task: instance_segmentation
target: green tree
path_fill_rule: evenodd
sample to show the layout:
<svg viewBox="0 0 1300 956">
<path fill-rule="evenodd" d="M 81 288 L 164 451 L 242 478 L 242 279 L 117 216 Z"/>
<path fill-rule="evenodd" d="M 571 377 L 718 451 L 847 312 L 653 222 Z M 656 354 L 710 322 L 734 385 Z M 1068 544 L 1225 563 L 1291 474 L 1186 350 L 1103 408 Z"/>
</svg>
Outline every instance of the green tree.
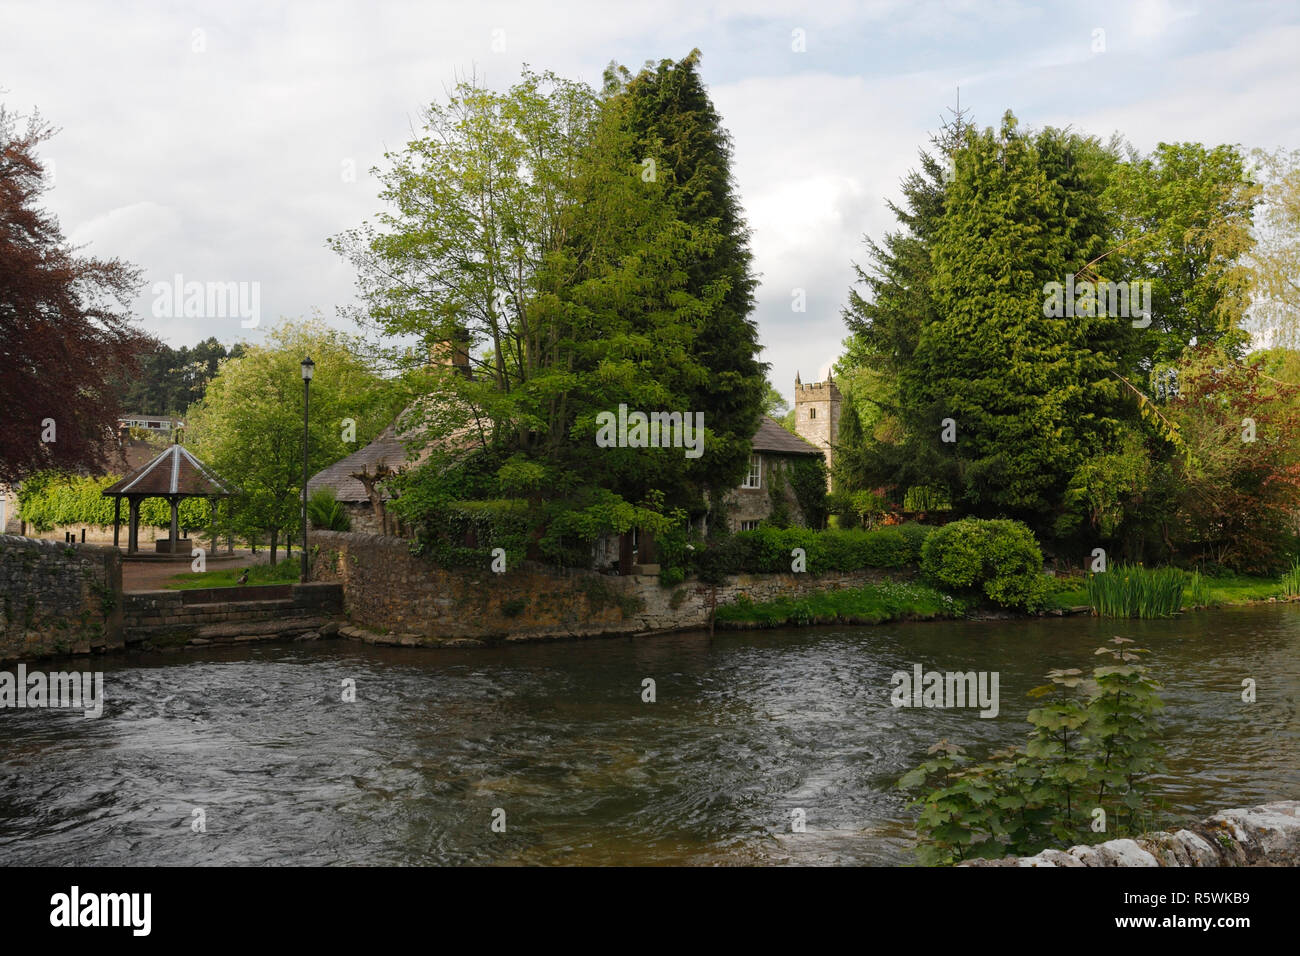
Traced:
<svg viewBox="0 0 1300 956">
<path fill-rule="evenodd" d="M 698 316 L 694 357 L 708 372 L 687 394 L 690 409 L 705 412 L 713 442 L 707 455 L 692 466 L 701 487 L 728 488 L 738 483 L 747 467 L 751 440 L 762 414 L 768 365 L 759 360 L 758 329 L 751 316 L 757 279 L 753 272 L 748 232 L 731 170 L 731 141 L 699 75 L 700 50 L 694 50 L 679 62 L 665 59 L 633 76 L 625 69 L 612 66 L 605 72 L 606 90 L 621 88 L 620 96 L 628 101 L 627 123 L 636 137 L 638 159 L 653 161 L 655 173 L 668 179 L 668 196 L 681 220 L 698 228 L 717 232 L 719 242 L 686 262 L 686 292 L 704 301 L 721 289 L 721 303 Z"/>
<path fill-rule="evenodd" d="M 701 280 L 701 263 L 717 263 L 718 250 L 734 238 L 713 218 L 689 214 L 678 175 L 694 176 L 697 189 L 730 189 L 693 172 L 693 151 L 646 174 L 644 137 L 633 118 L 646 112 L 631 88 L 602 97 L 580 84 L 526 72 L 519 84 L 499 94 L 466 82 L 425 113 L 425 128 L 381 176 L 390 210 L 379 217 L 379 227 L 360 227 L 332 241 L 357 264 L 370 316 L 386 334 L 418 335 L 423 348 L 445 348 L 464 357 L 470 375 L 447 362 L 430 377 L 426 400 L 415 410 L 436 446 L 429 464 L 403 485 L 407 517 L 436 531 L 456 500 L 526 498 L 541 524 L 567 513 L 562 525 L 585 534 L 604 523 L 607 531 L 701 504 L 705 487 L 735 484 L 758 420 L 764 367 L 736 360 L 735 344 L 705 343 L 729 327 L 718 316 L 736 307 L 730 279 Z M 622 405 L 631 410 L 704 414 L 704 454 L 688 457 L 682 447 L 598 447 L 598 418 Z M 735 381 L 741 367 L 757 376 L 728 391 L 717 384 Z M 748 319 L 740 346 L 758 352 Z M 538 540 L 560 547 L 563 530 Z M 744 457 L 735 457 L 739 431 L 744 433 Z"/>
<path fill-rule="evenodd" d="M 957 154 L 972 129 L 964 110 L 950 110 L 951 116 L 919 155 L 920 167 L 909 172 L 901 183 L 902 202 L 886 202 L 901 227 L 886 234 L 879 243 L 866 237 L 867 263 L 853 263 L 856 281 L 842 314 L 850 334 L 834 371 L 847 400 L 837 449 L 834 479 L 842 514 L 861 517 L 884 504 L 872 492 L 885 486 L 900 503 L 910 487 L 929 485 L 944 466 L 931 442 L 908 441 L 897 390 L 901 372 L 910 365 L 923 327 L 938 318 L 932 292 L 934 242 L 944 214 Z"/>
<path fill-rule="evenodd" d="M 382 379 L 370 370 L 355 341 L 315 320 L 297 323 L 285 322 L 268 332 L 269 344 L 248 347 L 241 356 L 223 361 L 203 400 L 188 410 L 188 441 L 197 456 L 244 492 L 234 506 L 235 518 L 243 532 L 268 531 L 274 564 L 280 533 L 287 531 L 291 538 L 299 525 L 303 463 L 303 385 L 299 364 L 308 355 L 316 363 L 311 388 L 308 470 L 310 476 L 361 447 L 388 424 L 401 406 L 404 392 L 398 382 Z M 354 439 L 348 426 L 349 419 L 356 425 Z"/>
<path fill-rule="evenodd" d="M 1021 517 L 1039 530 L 1058 507 L 1062 492 L 1076 468 L 1115 438 L 1123 411 L 1116 373 L 1127 324 L 1101 315 L 1045 316 L 1044 290 L 1104 252 L 1106 225 L 1100 197 L 1105 154 L 1094 141 L 1048 129 L 1034 137 L 1022 136 L 1009 112 L 999 129 L 970 135 L 956 155 L 956 175 L 948 191 L 946 210 L 933 242 L 931 292 L 936 314 L 922 324 L 910 362 L 900 371 L 899 388 L 909 448 L 919 448 L 957 504 L 970 515 Z"/>
<path fill-rule="evenodd" d="M 1235 147 L 1223 145 L 1211 148 L 1198 143 L 1160 144 L 1149 157 L 1129 148 L 1126 161 L 1113 166 L 1104 202 L 1114 210 L 1115 224 L 1103 259 L 1094 264 L 1097 274 L 1115 281 L 1151 281 L 1152 325 L 1131 339 L 1126 361 L 1139 382 L 1147 377 L 1143 373 L 1177 361 L 1193 340 L 1199 345 L 1220 345 L 1237 359 L 1242 356 L 1247 338 L 1240 328 L 1249 300 L 1251 281 L 1247 258 L 1253 246 L 1250 223 L 1260 188 L 1246 176 L 1244 159 Z"/>
<path fill-rule="evenodd" d="M 212 336 L 192 346 L 182 346 L 176 349 L 156 340 L 148 340 L 137 356 L 137 370 L 135 374 L 122 376 L 117 383 L 124 409 L 137 414 L 182 415 L 188 407 L 202 398 L 207 384 L 217 373 L 221 360 L 242 354 L 243 344 L 237 343 L 228 349 Z"/>
<path fill-rule="evenodd" d="M 1167 403 L 1177 391 L 1178 364 L 1191 343 L 1215 345 L 1232 361 L 1240 361 L 1245 340 L 1241 327 L 1248 288 L 1249 223 L 1256 194 L 1235 148 L 1163 143 L 1152 155 L 1057 129 L 1022 135 L 1009 113 L 999 130 L 978 133 L 958 114 L 932 141 L 936 155 L 922 154 L 921 168 L 904 179 L 902 203 L 893 209 L 902 227 L 879 244 L 869 243 L 869 267 L 861 268 L 844 317 L 851 333 L 838 369 L 842 381 L 865 370 L 879 376 L 855 404 L 863 451 L 842 450 L 838 477 L 843 487 L 888 487 L 896 497 L 929 487 L 970 515 L 1021 517 L 1053 543 L 1112 543 L 1139 557 L 1148 539 L 1163 547 L 1177 457 L 1187 452 Z M 1151 322 L 1143 328 L 1140 316 L 1041 312 L 1048 282 L 1151 282 Z M 944 420 L 952 420 L 956 442 L 942 442 Z"/>
<path fill-rule="evenodd" d="M 791 410 L 789 404 L 782 395 L 768 380 L 762 406 L 763 414 L 776 418 L 783 417 Z"/>
</svg>

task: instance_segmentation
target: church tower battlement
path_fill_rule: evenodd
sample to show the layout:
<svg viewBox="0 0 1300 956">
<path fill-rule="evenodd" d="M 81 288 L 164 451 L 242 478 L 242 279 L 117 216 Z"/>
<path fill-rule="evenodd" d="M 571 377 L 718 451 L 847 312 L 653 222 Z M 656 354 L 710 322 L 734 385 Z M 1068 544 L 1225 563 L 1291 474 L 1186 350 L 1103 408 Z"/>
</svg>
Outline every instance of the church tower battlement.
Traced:
<svg viewBox="0 0 1300 956">
<path fill-rule="evenodd" d="M 828 472 L 832 464 L 833 445 L 838 439 L 841 405 L 841 393 L 829 372 L 825 382 L 803 384 L 796 372 L 795 385 L 795 426 L 797 434 L 821 450 L 825 458 Z"/>
</svg>

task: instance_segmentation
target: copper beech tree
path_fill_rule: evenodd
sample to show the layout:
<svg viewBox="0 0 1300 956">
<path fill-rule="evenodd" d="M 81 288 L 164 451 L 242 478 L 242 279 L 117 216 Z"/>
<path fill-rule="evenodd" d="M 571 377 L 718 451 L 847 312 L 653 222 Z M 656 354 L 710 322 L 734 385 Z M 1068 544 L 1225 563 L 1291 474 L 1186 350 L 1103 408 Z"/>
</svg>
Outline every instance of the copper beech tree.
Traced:
<svg viewBox="0 0 1300 956">
<path fill-rule="evenodd" d="M 105 459 L 114 439 L 119 400 L 111 383 L 133 364 L 133 356 L 148 339 L 133 324 L 128 308 L 140 281 L 139 269 L 119 260 L 84 257 L 65 238 L 56 218 L 37 205 L 49 184 L 36 147 L 56 132 L 36 115 L 24 119 L 0 107 L 0 482 L 14 484 L 38 470 L 92 470 Z"/>
</svg>

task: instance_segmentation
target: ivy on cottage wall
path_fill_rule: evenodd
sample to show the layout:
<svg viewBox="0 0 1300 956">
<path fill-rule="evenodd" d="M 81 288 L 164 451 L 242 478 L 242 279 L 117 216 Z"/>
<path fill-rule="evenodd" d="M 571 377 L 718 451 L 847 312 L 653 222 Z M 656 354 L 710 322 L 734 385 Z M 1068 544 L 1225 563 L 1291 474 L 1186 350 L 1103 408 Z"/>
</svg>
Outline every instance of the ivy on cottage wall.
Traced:
<svg viewBox="0 0 1300 956">
<path fill-rule="evenodd" d="M 794 462 L 788 472 L 788 481 L 804 518 L 805 526 L 812 528 L 821 528 L 825 525 L 828 512 L 827 497 L 827 471 L 824 459 L 820 457 L 803 457 Z"/>
<path fill-rule="evenodd" d="M 773 460 L 769 465 L 767 483 L 771 509 L 767 523 L 778 528 L 787 528 L 798 523 L 792 515 L 791 496 L 797 505 L 802 525 L 816 530 L 824 526 L 828 510 L 826 489 L 827 473 L 823 458 L 807 456 L 791 460 Z"/>
</svg>

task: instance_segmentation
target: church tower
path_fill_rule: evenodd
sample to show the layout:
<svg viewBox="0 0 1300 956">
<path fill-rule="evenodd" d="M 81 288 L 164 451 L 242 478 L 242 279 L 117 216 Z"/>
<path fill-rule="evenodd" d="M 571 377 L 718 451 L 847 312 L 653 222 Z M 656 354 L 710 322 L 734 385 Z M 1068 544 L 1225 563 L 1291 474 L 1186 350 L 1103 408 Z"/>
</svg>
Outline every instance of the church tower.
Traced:
<svg viewBox="0 0 1300 956">
<path fill-rule="evenodd" d="M 804 385 L 797 372 L 795 380 L 795 427 L 797 434 L 822 451 L 829 471 L 832 464 L 833 445 L 838 439 L 838 435 L 841 407 L 841 395 L 829 371 L 826 381 Z"/>
</svg>

